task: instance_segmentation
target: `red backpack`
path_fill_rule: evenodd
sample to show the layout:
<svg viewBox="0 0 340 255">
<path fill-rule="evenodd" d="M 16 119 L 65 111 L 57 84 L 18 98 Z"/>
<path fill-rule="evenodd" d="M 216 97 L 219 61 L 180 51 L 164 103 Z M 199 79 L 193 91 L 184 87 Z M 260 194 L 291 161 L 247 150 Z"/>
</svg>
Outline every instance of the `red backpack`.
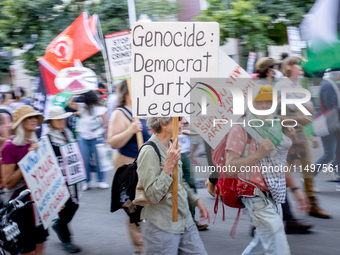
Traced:
<svg viewBox="0 0 340 255">
<path fill-rule="evenodd" d="M 214 208 L 214 212 L 216 216 L 218 211 L 218 207 L 219 197 L 222 202 L 223 216 L 223 222 L 225 219 L 225 215 L 224 204 L 230 207 L 239 209 L 234 223 L 230 233 L 231 236 L 234 237 L 239 219 L 242 206 L 241 196 L 239 196 L 241 189 L 243 194 L 245 193 L 250 196 L 254 196 L 258 195 L 263 194 L 257 187 L 256 185 L 248 181 L 235 176 L 230 176 L 225 172 L 221 171 L 219 174 L 219 178 L 217 183 L 215 186 L 215 190 L 216 198 Z M 228 137 L 228 135 L 223 138 L 223 139 L 217 147 L 211 151 L 212 159 L 214 165 L 224 166 L 226 156 L 226 152 L 225 148 Z M 246 145 L 242 157 L 247 157 L 251 142 L 251 136 L 246 132 L 247 136 Z"/>
</svg>

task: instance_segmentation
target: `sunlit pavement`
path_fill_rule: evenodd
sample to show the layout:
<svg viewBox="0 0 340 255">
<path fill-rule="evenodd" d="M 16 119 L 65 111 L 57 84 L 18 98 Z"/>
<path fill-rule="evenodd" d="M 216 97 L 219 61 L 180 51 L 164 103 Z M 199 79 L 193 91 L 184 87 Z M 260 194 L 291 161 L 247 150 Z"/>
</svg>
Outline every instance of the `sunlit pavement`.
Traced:
<svg viewBox="0 0 340 255">
<path fill-rule="evenodd" d="M 132 254 L 134 250 L 130 242 L 126 226 L 127 218 L 123 210 L 113 213 L 110 212 L 110 202 L 111 190 L 91 189 L 83 193 L 80 207 L 71 224 L 74 235 L 74 243 L 82 247 L 82 254 L 122 254 L 120 255 Z M 311 233 L 306 235 L 288 235 L 288 240 L 291 248 L 292 254 L 305 255 L 309 255 L 313 254 L 318 255 L 338 255 L 340 250 L 339 234 L 340 232 L 340 192 L 335 191 L 336 182 L 331 182 L 329 177 L 325 174 L 321 173 L 319 177 L 315 180 L 316 185 L 320 191 L 317 196 L 322 208 L 333 215 L 333 219 L 319 219 L 304 215 L 298 214 L 298 216 L 310 221 L 314 226 Z M 214 219 L 213 210 L 215 199 L 210 196 L 204 187 L 204 189 L 198 189 L 198 193 L 208 207 L 212 215 L 212 221 L 207 231 L 201 231 L 200 234 L 208 254 L 221 255 L 229 254 L 232 255 L 240 255 L 251 239 L 250 234 L 250 225 L 246 215 L 241 215 L 239 223 L 236 232 L 235 238 L 230 237 L 229 234 L 237 214 L 237 209 L 225 207 L 225 214 L 226 220 L 222 222 L 222 208 L 220 204 L 215 224 L 212 223 Z M 47 255 L 66 254 L 52 229 L 49 229 L 50 237 L 46 244 L 45 251 Z M 322 149 L 312 150 L 313 162 L 322 154 Z M 110 183 L 114 173 L 107 173 L 107 179 Z M 197 160 L 201 164 L 207 161 L 202 157 Z M 198 181 L 199 187 L 202 187 L 203 179 L 202 177 Z M 301 185 L 300 179 L 295 180 Z M 197 220 L 200 214 L 197 212 Z"/>
</svg>

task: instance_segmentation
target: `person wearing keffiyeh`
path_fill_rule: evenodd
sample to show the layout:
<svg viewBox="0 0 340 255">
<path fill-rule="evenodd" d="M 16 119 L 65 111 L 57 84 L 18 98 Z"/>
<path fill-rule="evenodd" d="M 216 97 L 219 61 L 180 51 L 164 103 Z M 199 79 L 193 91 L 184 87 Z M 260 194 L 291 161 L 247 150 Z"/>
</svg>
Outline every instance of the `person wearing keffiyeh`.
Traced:
<svg viewBox="0 0 340 255">
<path fill-rule="evenodd" d="M 225 165 L 235 166 L 237 170 L 236 174 L 241 180 L 245 180 L 252 185 L 256 185 L 261 192 L 258 195 L 251 197 L 244 194 L 238 188 L 238 194 L 241 198 L 245 211 L 249 217 L 252 224 L 256 229 L 254 232 L 254 238 L 242 254 L 268 254 L 283 255 L 290 254 L 290 250 L 283 224 L 281 204 L 285 202 L 286 196 L 286 185 L 292 188 L 296 188 L 294 181 L 286 178 L 283 168 L 286 164 L 287 153 L 292 143 L 290 139 L 283 134 L 282 127 L 279 121 L 271 121 L 279 118 L 274 115 L 260 116 L 254 115 L 248 111 L 245 122 L 247 126 L 248 120 L 252 120 L 252 126 L 259 126 L 253 129 L 265 140 L 258 142 L 251 136 L 247 153 L 245 153 L 247 133 L 240 125 L 234 125 L 229 132 L 226 144 L 226 156 Z M 254 100 L 253 105 L 256 110 L 266 110 L 270 109 L 272 105 L 273 87 L 269 85 L 261 85 L 261 90 Z M 305 198 L 300 190 L 294 193 L 302 208 L 305 207 Z M 254 171 L 248 174 L 240 170 L 248 165 L 252 170 L 255 165 Z M 271 153 L 274 149 L 276 153 L 274 157 Z M 235 173 L 227 173 L 230 175 L 235 175 Z M 247 189 L 246 184 L 243 189 Z"/>
</svg>

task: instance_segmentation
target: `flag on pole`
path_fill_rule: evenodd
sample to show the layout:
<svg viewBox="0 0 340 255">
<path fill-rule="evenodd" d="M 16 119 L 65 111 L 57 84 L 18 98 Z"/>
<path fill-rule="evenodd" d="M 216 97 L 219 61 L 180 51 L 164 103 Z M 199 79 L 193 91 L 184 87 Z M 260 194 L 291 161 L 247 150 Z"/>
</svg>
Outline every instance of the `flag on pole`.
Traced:
<svg viewBox="0 0 340 255">
<path fill-rule="evenodd" d="M 38 59 L 48 94 L 52 94 L 53 95 L 61 92 L 55 87 L 54 81 L 56 74 L 61 70 L 68 67 L 75 67 L 75 60 L 83 61 L 94 54 L 101 50 L 103 47 L 97 35 L 97 17 L 95 16 L 88 20 L 88 14 L 84 12 L 68 27 L 53 40 L 47 47 L 44 57 Z"/>
<path fill-rule="evenodd" d="M 302 39 L 307 41 L 307 47 L 308 61 L 303 67 L 306 72 L 310 73 L 315 72 L 324 71 L 328 68 L 336 69 L 340 68 L 340 46 L 339 35 L 340 1 L 332 0 L 317 0 L 309 12 L 305 17 L 300 26 L 300 28 Z"/>
</svg>

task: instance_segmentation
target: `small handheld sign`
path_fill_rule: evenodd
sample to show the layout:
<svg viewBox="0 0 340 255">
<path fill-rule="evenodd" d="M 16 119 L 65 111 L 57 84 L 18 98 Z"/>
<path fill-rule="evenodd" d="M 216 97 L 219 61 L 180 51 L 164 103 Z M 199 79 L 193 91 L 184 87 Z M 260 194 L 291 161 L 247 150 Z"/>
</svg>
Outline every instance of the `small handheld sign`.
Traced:
<svg viewBox="0 0 340 255">
<path fill-rule="evenodd" d="M 64 172 L 65 170 L 67 184 L 70 186 L 78 183 L 83 181 L 87 178 L 86 173 L 85 167 L 81 152 L 79 146 L 77 142 L 72 142 L 66 144 L 62 146 L 60 146 L 60 150 L 63 160 Z"/>
</svg>

